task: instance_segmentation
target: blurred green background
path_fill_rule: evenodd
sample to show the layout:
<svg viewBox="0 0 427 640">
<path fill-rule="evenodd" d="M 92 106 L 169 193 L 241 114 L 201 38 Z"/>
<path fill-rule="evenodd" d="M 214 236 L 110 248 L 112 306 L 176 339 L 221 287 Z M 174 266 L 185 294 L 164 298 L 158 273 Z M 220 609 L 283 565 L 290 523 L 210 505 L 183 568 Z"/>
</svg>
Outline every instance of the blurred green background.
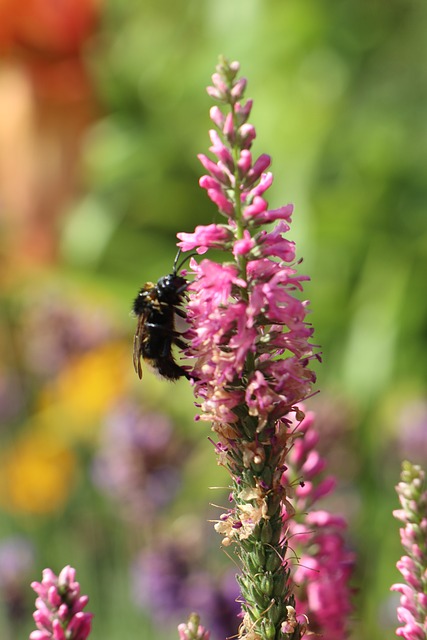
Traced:
<svg viewBox="0 0 427 640">
<path fill-rule="evenodd" d="M 219 513 L 209 503 L 226 504 L 226 496 L 207 488 L 228 483 L 215 461 L 206 425 L 194 422 L 193 396 L 184 381 L 171 386 L 146 371 L 141 384 L 133 373 L 131 355 L 134 320 L 129 314 L 133 296 L 142 284 L 171 271 L 177 233 L 217 219 L 215 209 L 197 183 L 202 171 L 195 155 L 207 150 L 210 100 L 204 92 L 220 53 L 240 61 L 254 105 L 251 120 L 258 130 L 253 152 L 272 154 L 275 180 L 268 199 L 271 209 L 292 201 L 296 207 L 290 237 L 297 242 L 302 271 L 312 277 L 306 289 L 324 362 L 318 369 L 319 393 L 309 404 L 318 412 L 324 453 L 340 485 L 331 507 L 349 518 L 348 544 L 358 552 L 353 637 L 394 637 L 396 597 L 388 589 L 400 577 L 394 565 L 400 555 L 398 525 L 391 513 L 398 503 L 394 491 L 403 457 L 427 465 L 427 294 L 427 180 L 427 4 L 419 0 L 204 0 L 200 1 L 68 0 L 58 14 L 50 2 L 4 0 L 0 7 L 0 283 L 0 638 L 12 640 L 29 636 L 33 595 L 28 586 L 47 565 L 57 572 L 66 564 L 74 565 L 95 616 L 93 638 L 169 637 L 184 615 L 141 603 L 148 549 L 179 544 L 181 580 L 168 582 L 172 594 L 186 584 L 180 607 L 187 609 L 186 596 L 210 574 L 218 574 L 207 608 L 224 595 L 220 567 L 235 568 L 220 551 L 208 521 Z M 135 461 L 132 436 L 125 442 L 126 425 L 144 424 L 155 441 L 158 420 L 171 420 L 153 445 L 144 437 L 142 460 Z"/>
</svg>

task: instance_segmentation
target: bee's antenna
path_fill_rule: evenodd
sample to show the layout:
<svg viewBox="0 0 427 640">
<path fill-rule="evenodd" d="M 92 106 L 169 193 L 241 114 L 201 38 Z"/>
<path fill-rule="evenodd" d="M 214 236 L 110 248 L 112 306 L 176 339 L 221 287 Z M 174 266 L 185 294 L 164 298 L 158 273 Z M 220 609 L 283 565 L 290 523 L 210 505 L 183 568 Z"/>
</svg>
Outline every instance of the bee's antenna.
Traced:
<svg viewBox="0 0 427 640">
<path fill-rule="evenodd" d="M 177 252 L 176 256 L 174 260 L 172 273 L 173 273 L 175 276 L 178 270 L 177 264 L 182 251 L 180 247 Z"/>
<path fill-rule="evenodd" d="M 178 266 L 177 264 L 178 260 L 181 254 L 181 249 L 179 249 L 174 261 L 173 272 L 174 276 L 180 270 L 187 260 L 189 260 L 193 257 L 199 254 L 196 253 L 198 252 L 193 252 L 187 256 L 185 256 Z"/>
</svg>

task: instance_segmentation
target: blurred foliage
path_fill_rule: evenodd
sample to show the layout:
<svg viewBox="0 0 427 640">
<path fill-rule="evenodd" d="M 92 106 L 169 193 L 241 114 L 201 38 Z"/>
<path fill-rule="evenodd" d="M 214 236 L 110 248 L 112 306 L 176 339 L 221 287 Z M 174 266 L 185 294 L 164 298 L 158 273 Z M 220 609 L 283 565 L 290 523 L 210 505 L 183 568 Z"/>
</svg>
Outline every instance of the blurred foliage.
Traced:
<svg viewBox="0 0 427 640">
<path fill-rule="evenodd" d="M 3 53 L 0 88 L 10 112 L 0 109 L 0 142 L 4 142 L 27 92 L 32 116 L 16 122 L 20 141 L 0 152 L 0 188 L 2 196 L 0 255 L 2 291 L 0 341 L 1 470 L 0 539 L 25 535 L 35 545 L 34 580 L 44 566 L 74 565 L 96 615 L 93 638 L 132 638 L 145 632 L 160 638 L 165 632 L 132 604 L 129 568 L 139 547 L 188 513 L 213 519 L 216 512 L 204 516 L 207 503 L 222 501 L 206 489 L 225 483 L 201 424 L 193 424 L 194 408 L 187 384 L 167 385 L 146 371 L 141 385 L 133 374 L 130 354 L 134 321 L 128 316 L 132 298 L 140 285 L 170 271 L 175 253 L 176 233 L 218 218 L 197 182 L 202 172 L 195 155 L 207 149 L 210 101 L 204 91 L 220 53 L 240 61 L 254 105 L 252 120 L 259 133 L 254 152 L 272 154 L 275 182 L 270 192 L 270 207 L 295 202 L 292 236 L 304 261 L 301 268 L 313 278 L 306 291 L 325 364 L 318 368 L 320 394 L 311 404 L 319 413 L 331 466 L 341 479 L 335 506 L 350 518 L 349 542 L 360 555 L 354 637 L 394 637 L 396 599 L 387 592 L 399 575 L 393 566 L 399 555 L 398 528 L 392 517 L 401 456 L 411 453 L 414 462 L 427 463 L 426 355 L 427 183 L 427 120 L 427 5 L 419 0 L 243 0 L 167 1 L 109 0 L 100 6 L 100 21 L 67 56 L 56 49 L 43 57 L 33 43 L 13 47 L 0 30 Z M 179 493 L 155 526 L 142 531 L 121 520 L 114 506 L 92 483 L 90 467 L 111 407 L 129 397 L 146 412 L 162 410 L 172 417 L 178 434 L 191 441 Z M 17 618 L 0 606 L 0 636 L 6 640 L 22 637 L 31 629 L 29 588 Z M 91 26 L 94 2 L 76 2 L 77 11 L 89 11 Z M 46 296 L 57 301 L 39 320 Z M 29 175 L 26 148 L 32 152 Z"/>
</svg>

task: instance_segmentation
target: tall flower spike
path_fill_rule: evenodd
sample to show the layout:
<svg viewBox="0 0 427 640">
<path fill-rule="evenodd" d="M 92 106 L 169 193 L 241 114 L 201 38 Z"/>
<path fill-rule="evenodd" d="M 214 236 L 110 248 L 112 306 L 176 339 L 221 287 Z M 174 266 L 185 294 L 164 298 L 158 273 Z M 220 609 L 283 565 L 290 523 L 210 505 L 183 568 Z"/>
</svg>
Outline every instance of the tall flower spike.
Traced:
<svg viewBox="0 0 427 640">
<path fill-rule="evenodd" d="M 233 506 L 220 517 L 214 528 L 223 536 L 223 545 L 234 544 L 243 574 L 238 579 L 241 588 L 243 617 L 239 636 L 266 640 L 301 637 L 305 629 L 295 616 L 294 597 L 290 589 L 289 570 L 286 559 L 287 540 L 282 537 L 282 508 L 287 502 L 287 488 L 281 481 L 293 435 L 288 427 L 295 405 L 311 394 L 315 376 L 308 366 L 315 356 L 309 340 L 313 330 L 306 321 L 307 303 L 294 296 L 308 278 L 296 272 L 294 244 L 284 237 L 291 220 L 292 204 L 269 211 L 265 193 L 272 182 L 272 174 L 266 171 L 272 161 L 264 154 L 254 160 L 250 150 L 255 134 L 254 126 L 247 124 L 253 102 L 243 101 L 246 80 L 236 78 L 240 65 L 221 59 L 207 92 L 223 106 L 211 109 L 211 118 L 215 126 L 210 132 L 212 160 L 203 154 L 199 157 L 208 174 L 201 178 L 200 184 L 225 218 L 224 222 L 197 228 L 194 233 L 178 233 L 179 247 L 203 253 L 211 247 L 228 253 L 221 264 L 206 259 L 190 262 L 196 278 L 189 288 L 190 297 L 188 314 L 191 340 L 187 355 L 196 359 L 194 371 L 196 395 L 200 398 L 200 419 L 212 422 L 218 441 L 215 447 L 219 462 L 231 473 Z M 262 229 L 264 223 L 278 223 L 273 230 Z"/>
<path fill-rule="evenodd" d="M 396 629 L 396 634 L 408 640 L 427 640 L 427 490 L 425 480 L 425 472 L 417 465 L 413 465 L 409 462 L 404 462 L 402 466 L 401 481 L 396 488 L 402 509 L 393 511 L 393 515 L 405 525 L 400 530 L 401 542 L 406 554 L 397 562 L 397 566 L 407 584 L 394 584 L 390 589 L 401 593 L 400 604 L 397 610 L 398 621 L 404 625 Z"/>
<path fill-rule="evenodd" d="M 38 596 L 36 600 L 36 610 L 33 615 L 37 628 L 29 635 L 29 640 L 87 640 L 91 630 L 91 622 L 93 615 L 83 610 L 88 602 L 88 596 L 80 594 L 80 585 L 75 579 L 75 570 L 67 565 L 57 577 L 50 569 L 43 570 L 42 582 L 33 582 L 31 586 Z"/>
</svg>

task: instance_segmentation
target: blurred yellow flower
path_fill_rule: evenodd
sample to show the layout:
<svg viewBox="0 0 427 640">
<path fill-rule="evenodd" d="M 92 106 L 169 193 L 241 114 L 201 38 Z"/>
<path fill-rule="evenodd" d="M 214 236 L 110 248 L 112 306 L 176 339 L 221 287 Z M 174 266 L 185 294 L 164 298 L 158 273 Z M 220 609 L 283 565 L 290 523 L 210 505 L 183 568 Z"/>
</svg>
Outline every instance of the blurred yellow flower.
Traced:
<svg viewBox="0 0 427 640">
<path fill-rule="evenodd" d="M 71 363 L 41 392 L 40 397 L 39 407 L 44 415 L 44 425 L 49 427 L 49 431 L 61 429 L 66 429 L 68 434 L 63 434 L 68 439 L 78 439 L 91 440 L 97 432 L 99 422 L 103 415 L 121 396 L 125 392 L 131 370 L 129 345 L 119 342 L 104 345 L 77 358 Z"/>
<path fill-rule="evenodd" d="M 0 457 L 0 506 L 8 511 L 20 513 L 43 514 L 55 511 L 65 503 L 73 486 L 73 478 L 76 465 L 76 459 L 74 453 L 56 440 L 37 431 L 28 431 L 3 451 Z"/>
</svg>

